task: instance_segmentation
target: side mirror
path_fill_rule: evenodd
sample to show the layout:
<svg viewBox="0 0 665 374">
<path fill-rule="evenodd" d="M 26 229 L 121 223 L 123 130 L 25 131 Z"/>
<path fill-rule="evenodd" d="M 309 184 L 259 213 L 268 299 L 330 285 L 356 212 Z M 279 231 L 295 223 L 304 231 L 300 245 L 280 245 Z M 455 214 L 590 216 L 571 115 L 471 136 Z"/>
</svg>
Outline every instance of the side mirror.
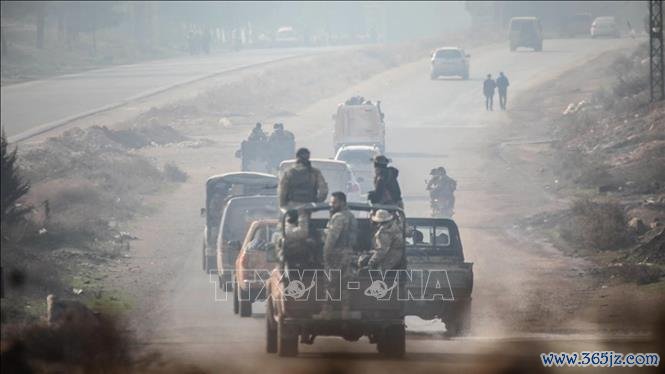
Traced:
<svg viewBox="0 0 665 374">
<path fill-rule="evenodd" d="M 470 54 L 466 54 L 466 57 L 469 58 L 472 56 Z"/>
<path fill-rule="evenodd" d="M 200 215 L 201 217 L 205 217 L 206 215 L 206 208 L 201 208 L 200 211 Z"/>
</svg>

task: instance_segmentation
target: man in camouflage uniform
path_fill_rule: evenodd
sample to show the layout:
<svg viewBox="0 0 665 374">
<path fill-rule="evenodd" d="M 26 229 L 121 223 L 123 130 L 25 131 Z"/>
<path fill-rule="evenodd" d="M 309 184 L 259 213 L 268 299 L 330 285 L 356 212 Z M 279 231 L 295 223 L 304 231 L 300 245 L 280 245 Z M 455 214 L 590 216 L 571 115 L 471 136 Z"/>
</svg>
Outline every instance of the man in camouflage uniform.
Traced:
<svg viewBox="0 0 665 374">
<path fill-rule="evenodd" d="M 278 188 L 279 204 L 280 208 L 286 208 L 307 203 L 318 202 L 324 201 L 328 193 L 328 186 L 321 172 L 316 168 L 312 167 L 309 160 L 310 154 L 309 150 L 305 148 L 300 148 L 296 154 L 296 163 L 294 167 L 286 171 L 280 179 Z"/>
<path fill-rule="evenodd" d="M 394 215 L 385 210 L 377 210 L 371 217 L 372 221 L 378 224 L 376 233 L 373 238 L 371 256 L 368 262 L 369 269 L 390 270 L 399 269 L 404 267 L 404 256 L 405 246 L 401 223 L 396 219 Z"/>
<path fill-rule="evenodd" d="M 346 195 L 342 192 L 333 192 L 331 199 L 331 217 L 325 229 L 325 238 L 323 250 L 324 267 L 326 271 L 333 275 L 331 281 L 328 285 L 328 290 L 331 295 L 336 295 L 335 291 L 340 284 L 340 279 L 336 279 L 337 275 L 341 276 L 341 290 L 337 294 L 341 296 L 341 307 L 343 316 L 349 312 L 350 295 L 346 287 L 348 280 L 353 276 L 356 260 L 356 256 L 353 249 L 356 241 L 357 231 L 357 222 L 355 217 L 347 207 L 346 202 Z M 333 308 L 330 304 L 324 304 L 323 315 L 329 314 Z"/>
</svg>

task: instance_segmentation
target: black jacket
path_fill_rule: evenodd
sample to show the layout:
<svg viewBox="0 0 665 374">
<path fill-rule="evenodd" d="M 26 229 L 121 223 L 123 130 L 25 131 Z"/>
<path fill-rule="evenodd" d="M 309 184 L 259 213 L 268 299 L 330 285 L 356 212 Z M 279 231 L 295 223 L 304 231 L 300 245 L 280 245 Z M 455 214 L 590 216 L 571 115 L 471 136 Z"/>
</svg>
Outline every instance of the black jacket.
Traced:
<svg viewBox="0 0 665 374">
<path fill-rule="evenodd" d="M 397 178 L 399 173 L 398 169 L 392 167 L 380 168 L 376 175 L 375 174 L 374 183 L 375 190 L 369 193 L 368 197 L 371 202 L 377 204 L 397 205 L 402 201 L 401 190 Z"/>
</svg>

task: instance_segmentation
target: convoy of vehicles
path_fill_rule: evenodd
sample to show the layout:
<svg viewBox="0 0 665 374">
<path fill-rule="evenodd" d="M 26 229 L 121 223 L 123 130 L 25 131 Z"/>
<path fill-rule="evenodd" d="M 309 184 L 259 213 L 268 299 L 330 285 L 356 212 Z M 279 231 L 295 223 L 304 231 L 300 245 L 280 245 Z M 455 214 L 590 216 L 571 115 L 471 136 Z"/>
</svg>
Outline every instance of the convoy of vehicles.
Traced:
<svg viewBox="0 0 665 374">
<path fill-rule="evenodd" d="M 344 145 L 373 145 L 379 148 L 382 153 L 385 152 L 385 131 L 384 114 L 381 109 L 380 102 L 373 103 L 362 98 L 353 98 L 343 104 L 339 105 L 336 112 L 333 116 L 334 121 L 333 142 L 335 153 Z"/>
<path fill-rule="evenodd" d="M 539 19 L 535 17 L 512 17 L 509 23 L 509 40 L 510 50 L 513 51 L 520 47 L 532 48 L 535 51 L 542 51 L 543 47 L 543 30 Z"/>
<path fill-rule="evenodd" d="M 221 288 L 228 290 L 228 286 L 232 281 L 234 266 L 237 256 L 241 249 L 242 243 L 251 224 L 256 220 L 274 218 L 278 216 L 277 199 L 275 196 L 243 196 L 230 199 L 226 205 L 221 220 L 216 246 L 216 251 L 217 271 Z"/>
<path fill-rule="evenodd" d="M 375 145 L 344 145 L 336 152 L 335 160 L 346 162 L 349 166 L 360 186 L 361 192 L 363 195 L 373 189 L 374 168 L 373 163 L 374 157 L 380 155 L 381 151 Z"/>
<path fill-rule="evenodd" d="M 212 176 L 206 180 L 206 193 L 205 208 L 201 208 L 201 215 L 206 217 L 205 222 L 202 253 L 203 270 L 207 272 L 212 272 L 217 270 L 216 263 L 216 245 L 220 224 L 225 207 L 230 198 L 238 196 L 259 195 L 276 195 L 277 189 L 277 179 L 274 175 L 252 172 L 236 172 Z"/>
<path fill-rule="evenodd" d="M 328 185 L 329 192 L 340 191 L 345 192 L 348 201 L 363 201 L 367 199 L 361 195 L 361 188 L 349 166 L 346 162 L 327 159 L 310 159 L 312 166 L 320 170 Z M 295 165 L 296 160 L 286 160 L 281 163 L 278 172 L 278 177 L 281 177 L 285 171 L 291 168 Z"/>
<path fill-rule="evenodd" d="M 459 76 L 464 80 L 469 79 L 469 61 L 470 55 L 468 54 L 462 49 L 458 47 L 445 47 L 437 49 L 432 55 L 431 62 L 431 70 L 430 75 L 431 79 L 436 79 L 440 76 Z"/>
<path fill-rule="evenodd" d="M 296 160 L 287 160 L 280 163 L 276 176 L 253 172 L 230 173 L 211 177 L 206 182 L 206 207 L 201 211 L 206 217 L 203 251 L 203 268 L 208 272 L 217 271 L 220 288 L 232 292 L 233 310 L 242 317 L 251 317 L 253 302 L 266 300 L 266 351 L 284 356 L 298 355 L 298 343 L 312 344 L 317 336 L 337 336 L 354 342 L 364 336 L 377 345 L 378 352 L 391 357 L 402 357 L 406 349 L 405 316 L 413 315 L 428 320 L 439 318 L 445 323 L 447 336 L 458 336 L 468 332 L 473 282 L 472 263 L 466 263 L 457 226 L 452 220 L 439 218 L 407 218 L 401 208 L 367 203 L 366 193 L 373 188 L 373 157 L 384 153 L 385 127 L 380 106 L 357 97 L 340 106 L 335 117 L 335 159 L 311 159 L 312 166 L 320 169 L 331 191 L 344 191 L 347 195 L 348 207 L 358 219 L 357 235 L 352 247 L 360 258 L 370 251 L 376 226 L 369 218 L 371 212 L 382 208 L 396 216 L 402 226 L 402 239 L 405 246 L 403 268 L 386 271 L 371 270 L 359 264 L 344 281 L 323 270 L 323 264 L 315 264 L 317 269 L 297 269 L 298 262 L 288 258 L 290 241 L 284 240 L 286 215 L 293 212 L 279 211 L 276 196 L 278 181 L 285 171 L 294 166 Z M 298 208 L 299 212 L 310 215 L 309 232 L 311 243 L 322 252 L 324 230 L 328 222 L 330 206 L 326 203 L 310 203 Z M 459 74 L 468 77 L 468 60 L 460 65 L 467 68 Z M 331 303 L 331 298 L 345 305 L 341 310 Z M 465 59 L 469 57 L 460 49 L 455 49 Z M 330 287 L 338 279 L 339 287 Z"/>
<path fill-rule="evenodd" d="M 618 28 L 616 22 L 615 17 L 608 16 L 596 17 L 591 25 L 590 32 L 592 38 L 601 37 L 612 37 L 617 38 L 620 36 Z"/>
</svg>

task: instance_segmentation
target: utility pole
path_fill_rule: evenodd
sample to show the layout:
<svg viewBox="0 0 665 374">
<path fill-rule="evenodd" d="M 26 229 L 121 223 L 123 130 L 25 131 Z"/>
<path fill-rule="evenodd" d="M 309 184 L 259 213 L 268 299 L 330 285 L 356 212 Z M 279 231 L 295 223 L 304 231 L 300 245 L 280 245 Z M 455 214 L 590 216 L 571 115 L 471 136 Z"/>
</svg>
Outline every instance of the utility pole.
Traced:
<svg viewBox="0 0 665 374">
<path fill-rule="evenodd" d="M 665 99 L 665 72 L 663 40 L 663 4 L 662 0 L 649 0 L 649 34 L 650 56 L 650 97 L 652 102 L 660 101 Z"/>
</svg>

